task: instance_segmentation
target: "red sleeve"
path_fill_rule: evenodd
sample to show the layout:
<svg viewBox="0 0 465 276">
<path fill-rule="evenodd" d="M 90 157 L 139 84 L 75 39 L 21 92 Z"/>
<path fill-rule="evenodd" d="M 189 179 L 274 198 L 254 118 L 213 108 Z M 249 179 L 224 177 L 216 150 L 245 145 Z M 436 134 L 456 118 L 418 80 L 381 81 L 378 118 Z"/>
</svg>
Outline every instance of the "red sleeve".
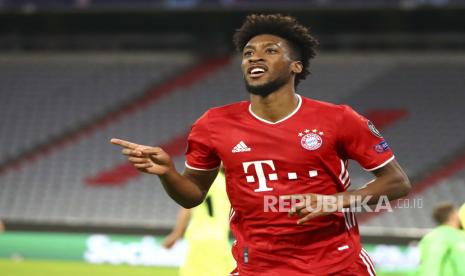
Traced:
<svg viewBox="0 0 465 276">
<path fill-rule="evenodd" d="M 355 160 L 366 170 L 371 171 L 382 167 L 395 158 L 389 146 L 380 133 L 370 121 L 356 112 L 351 108 L 345 105 L 340 127 L 340 144 L 345 157 Z"/>
<path fill-rule="evenodd" d="M 219 167 L 221 161 L 213 147 L 211 143 L 209 130 L 208 125 L 208 112 L 207 112 L 195 122 L 192 127 L 190 133 L 188 137 L 188 142 L 186 154 L 186 167 L 193 169 L 202 170 L 211 170 L 215 169 Z"/>
</svg>

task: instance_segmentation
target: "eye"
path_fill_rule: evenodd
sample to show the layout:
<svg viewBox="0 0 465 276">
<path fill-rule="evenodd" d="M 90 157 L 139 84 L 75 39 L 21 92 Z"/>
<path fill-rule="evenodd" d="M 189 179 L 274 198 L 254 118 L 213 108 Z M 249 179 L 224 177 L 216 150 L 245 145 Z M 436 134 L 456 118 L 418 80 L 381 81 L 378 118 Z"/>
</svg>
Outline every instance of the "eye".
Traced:
<svg viewBox="0 0 465 276">
<path fill-rule="evenodd" d="M 245 57 L 249 57 L 252 56 L 253 52 L 250 50 L 243 52 L 243 56 Z"/>
<path fill-rule="evenodd" d="M 266 53 L 272 54 L 277 53 L 277 50 L 273 48 L 267 48 L 266 51 Z"/>
</svg>

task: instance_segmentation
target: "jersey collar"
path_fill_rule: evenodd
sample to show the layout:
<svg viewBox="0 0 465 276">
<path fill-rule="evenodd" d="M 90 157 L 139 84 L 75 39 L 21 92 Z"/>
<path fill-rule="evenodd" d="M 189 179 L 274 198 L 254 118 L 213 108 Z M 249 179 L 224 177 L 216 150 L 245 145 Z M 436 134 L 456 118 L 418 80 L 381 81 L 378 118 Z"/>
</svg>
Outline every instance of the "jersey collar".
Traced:
<svg viewBox="0 0 465 276">
<path fill-rule="evenodd" d="M 274 125 L 282 122 L 285 121 L 290 118 L 299 111 L 300 108 L 302 104 L 302 99 L 300 95 L 298 94 L 296 94 L 296 95 L 298 99 L 298 104 L 296 108 L 289 114 L 285 117 L 275 122 L 269 121 L 264 119 L 260 117 L 254 113 L 253 112 L 251 108 L 251 104 L 250 103 L 248 109 L 250 114 L 258 120 L 265 123 L 272 125 Z"/>
</svg>

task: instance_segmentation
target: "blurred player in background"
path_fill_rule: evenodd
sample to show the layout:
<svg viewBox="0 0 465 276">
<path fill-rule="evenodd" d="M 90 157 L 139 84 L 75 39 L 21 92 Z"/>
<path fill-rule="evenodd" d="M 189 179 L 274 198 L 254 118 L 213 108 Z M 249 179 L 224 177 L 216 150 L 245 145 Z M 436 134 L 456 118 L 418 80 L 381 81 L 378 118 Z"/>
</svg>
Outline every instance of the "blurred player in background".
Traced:
<svg viewBox="0 0 465 276">
<path fill-rule="evenodd" d="M 228 195 L 232 206 L 230 227 L 235 238 L 232 251 L 238 265 L 231 275 L 260 276 L 290 275 L 294 276 L 327 275 L 375 275 L 374 267 L 366 251 L 362 249 L 355 215 L 347 209 L 355 201 L 360 200 L 367 204 L 377 204 L 381 198 L 392 200 L 406 195 L 410 189 L 410 183 L 385 140 L 372 123 L 349 107 L 317 101 L 296 94 L 296 87 L 309 73 L 310 60 L 315 56 L 318 43 L 308 30 L 290 16 L 275 15 L 249 15 L 234 36 L 235 45 L 242 57 L 241 67 L 250 100 L 210 109 L 195 122 L 189 135 L 184 174 L 178 173 L 169 155 L 161 148 L 141 145 L 118 139 L 112 139 L 112 143 L 124 147 L 123 152 L 136 168 L 144 172 L 158 175 L 165 189 L 172 199 L 185 208 L 192 208 L 203 202 L 222 162 L 225 168 Z M 358 190 L 348 191 L 350 180 L 347 169 L 348 159 L 354 159 L 375 176 L 374 180 Z M 288 208 L 290 196 L 306 199 Z M 330 208 L 319 208 L 321 201 L 333 203 Z"/>
<path fill-rule="evenodd" d="M 460 221 L 457 208 L 452 203 L 442 203 L 435 206 L 433 213 L 433 218 L 439 226 L 429 233 L 421 240 L 419 245 L 421 258 L 419 276 L 465 276 L 465 235 L 460 229 Z"/>
<path fill-rule="evenodd" d="M 464 203 L 459 210 L 459 216 L 461 223 L 462 227 L 462 231 L 463 229 L 465 232 L 465 203 Z"/>
<path fill-rule="evenodd" d="M 185 262 L 180 269 L 179 276 L 192 276 L 227 275 L 234 267 L 234 261 L 230 253 L 229 232 L 229 217 L 230 205 L 227 197 L 225 183 L 224 170 L 222 169 L 215 180 L 210 189 L 204 202 L 198 206 L 192 209 L 181 208 L 178 214 L 176 224 L 173 230 L 166 238 L 163 244 L 164 248 L 171 248 L 184 234 L 188 245 L 188 250 Z"/>
</svg>

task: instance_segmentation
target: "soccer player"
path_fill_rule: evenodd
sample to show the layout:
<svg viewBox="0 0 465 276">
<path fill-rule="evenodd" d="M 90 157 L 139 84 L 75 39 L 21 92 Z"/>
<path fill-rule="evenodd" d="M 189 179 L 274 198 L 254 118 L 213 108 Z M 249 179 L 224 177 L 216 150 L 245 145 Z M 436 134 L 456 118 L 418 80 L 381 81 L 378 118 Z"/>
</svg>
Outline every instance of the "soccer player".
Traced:
<svg viewBox="0 0 465 276">
<path fill-rule="evenodd" d="M 361 247 L 356 219 L 352 212 L 317 207 L 320 198 L 333 202 L 347 210 L 356 196 L 369 204 L 376 204 L 382 196 L 392 200 L 406 195 L 410 188 L 409 180 L 396 160 L 390 148 L 372 123 L 347 106 L 330 104 L 303 97 L 296 93 L 297 86 L 309 73 L 310 61 L 315 55 L 318 42 L 311 35 L 308 29 L 291 17 L 273 14 L 269 15 L 249 15 L 234 36 L 234 41 L 243 58 L 241 67 L 250 100 L 210 109 L 194 123 L 188 138 L 185 171 L 181 174 L 177 172 L 169 155 L 161 148 L 141 145 L 118 139 L 112 139 L 112 143 L 124 147 L 123 152 L 138 170 L 157 175 L 169 196 L 184 208 L 192 208 L 203 201 L 222 161 L 226 172 L 227 191 L 232 207 L 230 227 L 235 239 L 232 250 L 238 266 L 230 275 L 255 276 L 291 275 L 295 276 L 322 275 L 375 275 L 374 267 L 366 252 Z M 376 178 L 361 189 L 349 191 L 350 181 L 347 166 L 348 159 L 355 159 Z M 286 209 L 288 195 L 305 195 L 306 200 Z"/>
<path fill-rule="evenodd" d="M 440 203 L 434 209 L 433 214 L 433 218 L 439 226 L 429 233 L 421 240 L 419 245 L 421 258 L 419 276 L 465 276 L 465 234 L 460 230 L 460 221 L 457 208 L 452 203 Z"/>
<path fill-rule="evenodd" d="M 179 212 L 176 224 L 172 232 L 166 238 L 163 244 L 164 248 L 171 248 L 177 240 L 181 238 L 186 231 L 185 236 L 188 246 L 188 250 L 185 262 L 180 269 L 179 276 L 186 276 L 213 275 L 227 275 L 234 267 L 234 262 L 229 251 L 230 246 L 229 241 L 229 217 L 230 205 L 226 193 L 224 171 L 220 169 L 220 172 L 212 185 L 204 202 L 195 208 L 189 209 L 181 208 Z"/>
</svg>

